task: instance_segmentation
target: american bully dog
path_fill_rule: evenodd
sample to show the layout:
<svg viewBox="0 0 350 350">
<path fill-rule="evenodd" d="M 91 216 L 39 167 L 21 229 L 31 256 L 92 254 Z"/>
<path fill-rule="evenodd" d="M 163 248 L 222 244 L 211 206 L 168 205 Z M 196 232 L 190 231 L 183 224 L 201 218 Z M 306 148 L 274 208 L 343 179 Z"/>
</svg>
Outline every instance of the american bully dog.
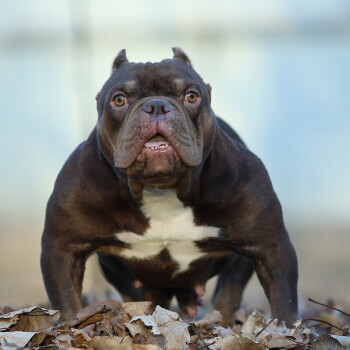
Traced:
<svg viewBox="0 0 350 350">
<path fill-rule="evenodd" d="M 129 63 L 124 49 L 115 57 L 112 73 L 97 96 L 98 122 L 88 139 L 79 145 L 67 160 L 57 178 L 53 192 L 48 203 L 42 243 L 41 267 L 51 307 L 61 310 L 61 321 L 69 320 L 81 307 L 81 292 L 86 259 L 97 252 L 104 275 L 127 300 L 150 300 L 153 304 L 168 307 L 171 298 L 175 296 L 182 310 L 192 318 L 196 313 L 197 299 L 204 294 L 207 280 L 218 274 L 218 283 L 213 297 L 214 307 L 222 312 L 225 323 L 230 323 L 234 312 L 239 307 L 244 287 L 255 269 L 270 304 L 272 316 L 292 323 L 297 317 L 297 258 L 283 222 L 281 207 L 272 186 L 267 172 L 261 160 L 248 149 L 234 130 L 214 114 L 211 108 L 211 89 L 194 70 L 188 57 L 180 48 L 173 48 L 174 57 L 157 63 Z"/>
</svg>

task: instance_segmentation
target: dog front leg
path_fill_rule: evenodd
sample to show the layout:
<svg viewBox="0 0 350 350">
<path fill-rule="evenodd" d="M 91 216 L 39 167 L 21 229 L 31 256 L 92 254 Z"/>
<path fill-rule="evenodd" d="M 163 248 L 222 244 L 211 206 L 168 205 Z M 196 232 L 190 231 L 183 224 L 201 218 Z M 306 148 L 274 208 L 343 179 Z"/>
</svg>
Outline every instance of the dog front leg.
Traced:
<svg viewBox="0 0 350 350">
<path fill-rule="evenodd" d="M 259 279 L 263 287 L 270 304 L 271 310 L 271 317 L 286 321 L 289 326 L 293 324 L 298 317 L 297 284 L 298 276 L 297 259 L 294 249 L 289 240 L 285 240 L 277 245 L 265 245 L 259 249 L 255 249 L 255 253 L 252 257 L 253 263 Z"/>
<path fill-rule="evenodd" d="M 81 298 L 82 284 L 85 266 L 86 256 L 82 253 L 78 254 L 67 247 L 61 249 L 55 248 L 44 247 L 41 256 L 41 267 L 46 291 L 49 297 L 51 308 L 60 310 L 61 314 L 60 321 L 63 322 L 69 321 L 74 314 L 81 309 Z"/>
</svg>

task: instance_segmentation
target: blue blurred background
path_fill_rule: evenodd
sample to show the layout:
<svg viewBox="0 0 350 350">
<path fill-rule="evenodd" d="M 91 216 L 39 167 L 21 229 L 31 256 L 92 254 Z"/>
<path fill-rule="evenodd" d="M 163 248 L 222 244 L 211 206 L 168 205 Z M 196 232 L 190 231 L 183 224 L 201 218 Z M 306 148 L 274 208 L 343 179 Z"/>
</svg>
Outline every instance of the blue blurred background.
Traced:
<svg viewBox="0 0 350 350">
<path fill-rule="evenodd" d="M 325 300 L 329 298 L 349 306 L 350 274 L 350 159 L 350 2 L 346 0 L 283 1 L 183 0 L 172 1 L 56 0 L 0 0 L 0 116 L 1 120 L 0 243 L 0 303 L 19 305 L 37 303 L 46 300 L 39 265 L 40 243 L 46 204 L 58 172 L 71 151 L 86 138 L 96 122 L 95 96 L 110 73 L 112 61 L 119 50 L 125 48 L 130 61 L 158 61 L 172 56 L 171 46 L 180 46 L 190 56 L 195 68 L 212 87 L 212 105 L 215 112 L 234 127 L 252 150 L 264 161 L 283 206 L 287 226 L 298 253 L 300 264 L 300 291 L 302 295 Z M 85 291 L 94 290 L 100 279 L 93 260 L 88 267 Z M 254 280 L 247 293 L 247 305 L 254 305 L 262 298 Z"/>
</svg>

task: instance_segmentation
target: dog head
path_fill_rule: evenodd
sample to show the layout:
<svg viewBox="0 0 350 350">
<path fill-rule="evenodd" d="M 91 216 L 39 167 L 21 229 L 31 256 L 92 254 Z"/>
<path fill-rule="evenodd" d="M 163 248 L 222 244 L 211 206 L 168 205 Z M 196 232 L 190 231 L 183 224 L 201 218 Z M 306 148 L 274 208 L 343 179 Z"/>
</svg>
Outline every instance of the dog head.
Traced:
<svg viewBox="0 0 350 350">
<path fill-rule="evenodd" d="M 121 172 L 145 185 L 161 188 L 166 188 L 174 186 L 182 175 L 201 165 L 212 147 L 215 131 L 215 117 L 210 106 L 210 86 L 205 84 L 202 79 L 194 70 L 186 54 L 180 48 L 173 48 L 174 58 L 155 63 L 130 63 L 126 57 L 125 50 L 120 51 L 114 61 L 112 74 L 103 87 L 97 98 L 98 117 L 97 133 L 100 150 L 117 172 Z"/>
</svg>

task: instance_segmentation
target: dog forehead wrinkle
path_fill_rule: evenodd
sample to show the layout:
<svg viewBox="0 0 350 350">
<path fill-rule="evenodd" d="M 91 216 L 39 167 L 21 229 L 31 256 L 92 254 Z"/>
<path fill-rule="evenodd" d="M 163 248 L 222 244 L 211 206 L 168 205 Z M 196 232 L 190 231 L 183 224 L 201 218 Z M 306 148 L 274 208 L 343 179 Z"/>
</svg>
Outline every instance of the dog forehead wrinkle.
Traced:
<svg viewBox="0 0 350 350">
<path fill-rule="evenodd" d="M 149 218 L 149 227 L 142 236 L 133 232 L 126 232 L 116 233 L 116 238 L 125 243 L 129 244 L 131 248 L 124 248 L 120 254 L 126 258 L 150 259 L 161 253 L 165 249 L 167 249 L 171 257 L 178 265 L 178 269 L 175 274 L 188 270 L 190 263 L 205 255 L 196 245 L 194 241 L 199 241 L 208 238 L 218 237 L 219 233 L 219 228 L 210 226 L 197 226 L 195 223 L 192 208 L 184 206 L 177 196 L 175 191 L 171 189 L 161 190 L 146 187 L 143 191 L 143 202 L 141 209 L 145 216 Z"/>
<path fill-rule="evenodd" d="M 187 82 L 182 78 L 175 78 L 172 80 L 172 84 L 173 83 L 176 90 L 178 91 L 182 91 L 186 88 L 187 84 Z"/>
<path fill-rule="evenodd" d="M 157 95 L 161 95 L 165 93 L 169 93 L 182 94 L 187 87 L 191 85 L 195 85 L 198 88 L 203 82 L 199 75 L 191 68 L 186 65 L 180 64 L 171 60 L 166 60 L 159 62 L 152 63 L 148 62 L 143 64 L 142 63 L 136 64 L 130 68 L 130 73 L 129 77 L 132 76 L 139 84 L 142 88 L 144 97 L 145 96 L 153 94 Z"/>
<path fill-rule="evenodd" d="M 136 89 L 138 85 L 138 82 L 135 80 L 129 80 L 127 81 L 123 84 L 123 88 L 126 92 L 130 92 Z"/>
</svg>

